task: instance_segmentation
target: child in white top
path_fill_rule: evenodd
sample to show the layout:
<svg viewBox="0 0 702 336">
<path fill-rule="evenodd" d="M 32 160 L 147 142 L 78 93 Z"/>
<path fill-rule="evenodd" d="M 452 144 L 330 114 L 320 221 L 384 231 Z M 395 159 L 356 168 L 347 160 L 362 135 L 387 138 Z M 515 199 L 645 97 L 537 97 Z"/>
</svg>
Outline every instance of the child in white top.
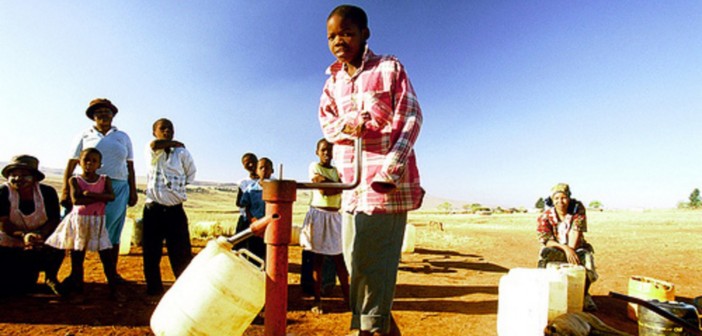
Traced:
<svg viewBox="0 0 702 336">
<path fill-rule="evenodd" d="M 313 252 L 314 305 L 312 311 L 317 314 L 322 314 L 321 295 L 323 261 L 325 256 L 331 256 L 335 263 L 345 302 L 348 303 L 349 295 L 349 277 L 342 254 L 341 217 L 339 210 L 341 206 L 341 190 L 313 190 L 311 199 L 310 208 L 304 220 L 300 235 L 300 243 L 304 250 Z M 338 171 L 331 163 L 333 156 L 333 145 L 324 138 L 317 142 L 316 154 L 319 158 L 319 162 L 314 162 L 310 165 L 309 172 L 310 178 L 314 183 L 335 182 L 340 182 Z"/>
<path fill-rule="evenodd" d="M 101 165 L 102 156 L 100 151 L 93 147 L 81 151 L 79 161 L 83 174 L 69 178 L 70 194 L 74 206 L 72 210 L 63 220 L 51 236 L 47 239 L 46 244 L 59 249 L 69 250 L 71 255 L 71 273 L 68 278 L 64 280 L 62 288 L 65 292 L 72 292 L 82 293 L 84 273 L 83 266 L 86 251 L 98 251 L 110 289 L 110 295 L 116 298 L 118 295 L 116 291 L 116 276 L 110 251 L 112 247 L 105 224 L 105 204 L 115 199 L 110 178 L 105 175 L 100 175 L 95 172 Z"/>
</svg>

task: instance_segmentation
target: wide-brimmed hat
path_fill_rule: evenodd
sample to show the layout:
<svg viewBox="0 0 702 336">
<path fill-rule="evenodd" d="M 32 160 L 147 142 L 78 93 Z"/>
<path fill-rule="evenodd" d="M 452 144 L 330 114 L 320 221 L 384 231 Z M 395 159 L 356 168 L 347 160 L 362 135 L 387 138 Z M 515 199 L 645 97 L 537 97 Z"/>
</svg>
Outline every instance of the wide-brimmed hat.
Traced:
<svg viewBox="0 0 702 336">
<path fill-rule="evenodd" d="M 37 158 L 33 156 L 29 155 L 19 155 L 12 158 L 11 162 L 6 165 L 2 170 L 2 176 L 7 179 L 11 171 L 17 169 L 26 169 L 30 171 L 35 177 L 39 181 L 43 180 L 46 176 L 38 170 L 39 162 Z"/>
<path fill-rule="evenodd" d="M 110 109 L 115 115 L 118 113 L 118 108 L 111 103 L 111 101 L 105 98 L 96 98 L 90 102 L 89 106 L 86 110 L 86 114 L 92 121 L 94 118 L 94 110 L 101 107 L 105 107 Z"/>
</svg>

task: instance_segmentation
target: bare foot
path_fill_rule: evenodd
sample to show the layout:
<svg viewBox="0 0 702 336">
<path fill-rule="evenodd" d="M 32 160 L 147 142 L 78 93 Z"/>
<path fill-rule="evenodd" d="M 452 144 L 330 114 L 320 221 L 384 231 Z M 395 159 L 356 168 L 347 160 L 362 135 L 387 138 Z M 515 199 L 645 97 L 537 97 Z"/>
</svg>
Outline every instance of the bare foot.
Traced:
<svg viewBox="0 0 702 336">
<path fill-rule="evenodd" d="M 320 301 L 316 301 L 318 302 L 315 302 L 313 307 L 311 308 L 311 312 L 315 314 L 316 315 L 321 315 L 324 313 L 321 302 Z"/>
</svg>

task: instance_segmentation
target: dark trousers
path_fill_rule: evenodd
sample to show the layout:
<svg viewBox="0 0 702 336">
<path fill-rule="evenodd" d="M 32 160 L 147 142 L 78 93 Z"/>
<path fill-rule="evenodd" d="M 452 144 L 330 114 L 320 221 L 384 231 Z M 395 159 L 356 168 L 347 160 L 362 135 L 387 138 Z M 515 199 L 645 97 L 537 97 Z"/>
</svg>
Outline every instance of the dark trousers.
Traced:
<svg viewBox="0 0 702 336">
<path fill-rule="evenodd" d="M 0 264 L 5 270 L 0 278 L 0 296 L 19 294 L 23 294 L 32 290 L 35 286 L 40 272 L 45 272 L 45 278 L 50 280 L 57 281 L 57 274 L 64 258 L 65 252 L 49 246 L 43 246 L 38 248 L 27 250 L 20 248 L 14 248 L 0 247 Z"/>
<path fill-rule="evenodd" d="M 313 259 L 316 254 L 312 251 L 302 250 L 300 282 L 303 292 L 310 295 L 314 295 L 313 263 Z M 330 291 L 335 287 L 336 281 L 336 266 L 331 256 L 324 256 L 324 260 L 322 268 L 322 291 Z"/>
<path fill-rule="evenodd" d="M 145 204 L 143 212 L 143 261 L 144 273 L 147 285 L 147 291 L 151 293 L 158 293 L 163 291 L 163 287 L 160 269 L 160 263 L 162 255 L 163 242 L 165 239 L 168 256 L 173 273 L 177 277 L 185 270 L 192 258 L 192 254 L 187 217 L 181 204 L 173 206 L 166 206 L 152 202 Z"/>
</svg>

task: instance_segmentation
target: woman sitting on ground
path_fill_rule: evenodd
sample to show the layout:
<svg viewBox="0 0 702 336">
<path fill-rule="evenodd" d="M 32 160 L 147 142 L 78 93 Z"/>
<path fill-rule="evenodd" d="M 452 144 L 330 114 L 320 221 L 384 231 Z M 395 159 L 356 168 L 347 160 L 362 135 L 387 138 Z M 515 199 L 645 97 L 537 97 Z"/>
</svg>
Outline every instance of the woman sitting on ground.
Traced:
<svg viewBox="0 0 702 336">
<path fill-rule="evenodd" d="M 55 294 L 59 294 L 57 274 L 63 260 L 64 252 L 45 245 L 44 240 L 55 230 L 60 218 L 58 195 L 52 187 L 39 183 L 45 176 L 38 169 L 38 161 L 34 156 L 21 155 L 13 158 L 11 162 L 2 169 L 2 175 L 8 181 L 0 186 L 0 264 L 4 270 L 0 280 L 0 296 L 24 294 L 35 287 L 40 270 L 45 272 L 45 283 Z"/>
<path fill-rule="evenodd" d="M 571 198 L 571 192 L 568 184 L 560 183 L 552 188 L 550 197 L 546 202 L 550 207 L 543 212 L 538 218 L 538 238 L 543 245 L 538 263 L 538 268 L 545 268 L 549 262 L 565 262 L 577 265 L 582 265 L 586 270 L 586 278 L 584 304 L 584 311 L 593 311 L 597 308 L 589 293 L 590 284 L 597 280 L 598 276 L 595 269 L 594 258 L 594 249 L 585 239 L 584 234 L 587 230 L 586 210 L 584 205 L 575 199 Z"/>
</svg>

